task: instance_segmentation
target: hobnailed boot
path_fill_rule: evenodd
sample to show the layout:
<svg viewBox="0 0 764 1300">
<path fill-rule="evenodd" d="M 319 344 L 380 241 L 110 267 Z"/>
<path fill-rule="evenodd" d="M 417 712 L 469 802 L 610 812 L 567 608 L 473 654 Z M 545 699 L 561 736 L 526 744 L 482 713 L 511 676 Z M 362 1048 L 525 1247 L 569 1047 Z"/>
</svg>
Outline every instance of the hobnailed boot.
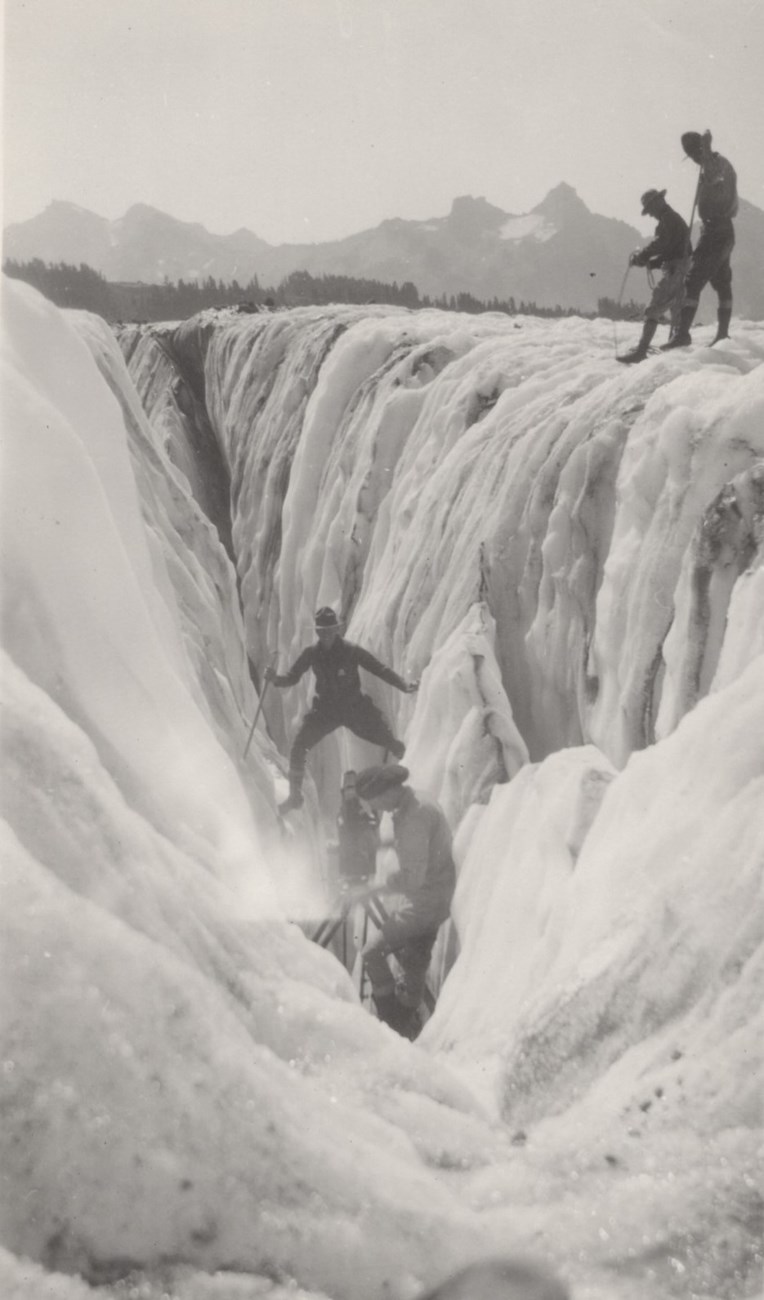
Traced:
<svg viewBox="0 0 764 1300">
<path fill-rule="evenodd" d="M 666 344 L 662 345 L 661 351 L 671 350 L 682 347 L 691 346 L 692 340 L 690 330 L 697 308 L 697 304 L 691 304 L 683 307 L 681 312 L 680 319 L 675 332 Z"/>
<path fill-rule="evenodd" d="M 404 1037 L 411 1041 L 415 1041 L 423 1027 L 423 1022 L 419 1012 L 418 1008 L 401 1007 L 406 1017 L 397 1031 Z"/>
<path fill-rule="evenodd" d="M 712 345 L 729 337 L 729 327 L 732 311 L 731 307 L 719 307 L 717 314 L 717 332 Z"/>
<path fill-rule="evenodd" d="M 409 1009 L 401 1005 L 394 992 L 383 995 L 374 995 L 374 1001 L 377 1013 L 378 1019 L 403 1036 L 407 1036 L 406 1031 L 410 1023 L 411 1017 Z"/>
<path fill-rule="evenodd" d="M 286 800 L 279 805 L 278 810 L 281 815 L 293 810 L 299 809 L 303 806 L 302 783 L 302 773 L 290 771 L 289 776 L 290 793 Z"/>
<path fill-rule="evenodd" d="M 643 327 L 642 335 L 636 348 L 630 352 L 617 357 L 616 360 L 624 364 L 631 364 L 638 363 L 647 358 L 650 343 L 657 329 L 657 321 L 645 320 Z"/>
</svg>

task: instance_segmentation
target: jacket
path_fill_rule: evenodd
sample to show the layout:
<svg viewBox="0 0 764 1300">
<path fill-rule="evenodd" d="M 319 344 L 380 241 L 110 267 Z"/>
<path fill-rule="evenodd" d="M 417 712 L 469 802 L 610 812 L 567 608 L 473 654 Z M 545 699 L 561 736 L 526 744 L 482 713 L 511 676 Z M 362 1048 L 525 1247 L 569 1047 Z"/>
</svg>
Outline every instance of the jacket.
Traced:
<svg viewBox="0 0 764 1300">
<path fill-rule="evenodd" d="M 359 668 L 363 668 L 403 692 L 407 689 L 406 682 L 396 673 L 388 668 L 362 647 L 338 637 L 330 648 L 325 648 L 317 642 L 303 650 L 287 673 L 273 676 L 275 686 L 294 686 L 308 670 L 312 670 L 315 677 L 314 707 L 328 710 L 345 705 L 362 695 Z"/>
<path fill-rule="evenodd" d="M 659 268 L 668 263 L 682 260 L 689 255 L 690 247 L 689 228 L 683 218 L 667 204 L 660 215 L 653 240 L 643 248 L 634 260 L 637 265 Z"/>
<path fill-rule="evenodd" d="M 705 158 L 701 169 L 698 192 L 698 214 L 703 224 L 712 224 L 729 221 L 738 214 L 737 178 L 735 170 L 726 158 L 716 152 L 710 152 Z"/>
<path fill-rule="evenodd" d="M 452 852 L 452 835 L 446 818 L 438 803 L 404 785 L 400 803 L 392 815 L 396 848 L 400 869 L 388 881 L 388 885 L 404 894 L 411 903 L 418 919 L 430 922 L 435 929 L 447 918 L 455 889 L 456 875 Z"/>
</svg>

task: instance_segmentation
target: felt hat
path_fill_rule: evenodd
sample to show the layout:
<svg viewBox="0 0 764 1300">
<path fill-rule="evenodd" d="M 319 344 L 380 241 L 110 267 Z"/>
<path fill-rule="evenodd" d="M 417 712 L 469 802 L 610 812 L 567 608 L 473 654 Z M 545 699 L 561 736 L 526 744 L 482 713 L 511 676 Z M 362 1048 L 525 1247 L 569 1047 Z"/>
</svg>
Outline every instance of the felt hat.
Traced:
<svg viewBox="0 0 764 1300">
<path fill-rule="evenodd" d="M 388 790 L 405 783 L 409 776 L 409 770 L 404 765 L 396 763 L 392 764 L 371 766 L 358 773 L 356 777 L 356 792 L 361 799 L 367 800 L 384 793 Z"/>
<path fill-rule="evenodd" d="M 314 622 L 316 629 L 328 629 L 340 627 L 335 611 L 330 607 L 322 607 L 316 613 Z"/>
<path fill-rule="evenodd" d="M 653 188 L 646 191 L 641 197 L 642 211 L 642 215 L 646 215 L 657 200 L 665 199 L 666 189 L 658 190 Z"/>
<path fill-rule="evenodd" d="M 701 150 L 702 146 L 702 135 L 698 132 L 690 131 L 681 135 L 681 143 L 685 153 L 691 156 Z"/>
</svg>

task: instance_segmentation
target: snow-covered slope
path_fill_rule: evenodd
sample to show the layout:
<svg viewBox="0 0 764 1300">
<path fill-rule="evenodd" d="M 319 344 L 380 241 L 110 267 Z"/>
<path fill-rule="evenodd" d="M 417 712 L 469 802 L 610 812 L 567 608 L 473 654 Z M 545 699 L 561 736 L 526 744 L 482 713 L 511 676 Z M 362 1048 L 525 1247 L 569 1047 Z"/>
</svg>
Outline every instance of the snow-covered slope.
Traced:
<svg viewBox="0 0 764 1300">
<path fill-rule="evenodd" d="M 744 325 L 724 347 L 661 356 L 627 372 L 613 364 L 612 325 L 337 308 L 248 318 L 214 315 L 114 337 L 95 317 L 62 315 L 23 285 L 4 292 L 3 780 L 3 1175 L 0 1273 L 10 1294 L 76 1299 L 132 1271 L 136 1294 L 202 1300 L 274 1294 L 290 1277 L 314 1295 L 410 1298 L 466 1260 L 505 1251 L 536 1255 L 570 1281 L 575 1300 L 653 1300 L 656 1295 L 740 1300 L 761 1290 L 754 1135 L 760 1127 L 761 879 L 764 866 L 764 587 L 763 577 L 764 331 Z M 242 756 L 269 650 L 285 665 L 310 635 L 315 607 L 341 606 L 353 637 L 423 684 L 415 698 L 366 682 L 406 737 L 413 781 L 440 798 L 455 829 L 460 875 L 454 910 L 458 940 L 438 955 L 446 979 L 435 1014 L 413 1048 L 371 1019 L 339 964 L 295 927 L 325 908 L 321 819 L 305 854 L 285 853 L 272 811 L 286 744 L 306 693 L 270 693 L 246 761 Z M 310 761 L 313 786 L 330 812 L 341 765 L 378 755 L 346 737 L 326 740 Z"/>
</svg>

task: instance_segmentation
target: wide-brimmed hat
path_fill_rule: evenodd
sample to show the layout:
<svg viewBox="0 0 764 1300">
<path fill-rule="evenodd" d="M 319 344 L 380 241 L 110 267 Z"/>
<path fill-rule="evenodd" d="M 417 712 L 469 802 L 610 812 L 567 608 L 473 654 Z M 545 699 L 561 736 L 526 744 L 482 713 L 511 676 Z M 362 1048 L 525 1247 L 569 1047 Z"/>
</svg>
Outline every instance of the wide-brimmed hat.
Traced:
<svg viewBox="0 0 764 1300">
<path fill-rule="evenodd" d="M 315 628 L 320 630 L 338 628 L 339 624 L 335 611 L 330 607 L 322 607 L 316 613 L 314 622 Z"/>
<path fill-rule="evenodd" d="M 653 188 L 646 191 L 641 197 L 642 211 L 642 215 L 647 215 L 650 209 L 656 201 L 664 199 L 666 194 L 666 189 L 658 190 Z"/>
<path fill-rule="evenodd" d="M 357 774 L 355 783 L 357 796 L 365 800 L 374 798 L 390 789 L 405 783 L 409 776 L 409 771 L 403 764 L 394 764 L 370 766 Z"/>
<path fill-rule="evenodd" d="M 703 138 L 699 132 L 691 131 L 681 134 L 681 144 L 686 154 L 691 157 L 698 152 L 702 150 Z"/>
</svg>

